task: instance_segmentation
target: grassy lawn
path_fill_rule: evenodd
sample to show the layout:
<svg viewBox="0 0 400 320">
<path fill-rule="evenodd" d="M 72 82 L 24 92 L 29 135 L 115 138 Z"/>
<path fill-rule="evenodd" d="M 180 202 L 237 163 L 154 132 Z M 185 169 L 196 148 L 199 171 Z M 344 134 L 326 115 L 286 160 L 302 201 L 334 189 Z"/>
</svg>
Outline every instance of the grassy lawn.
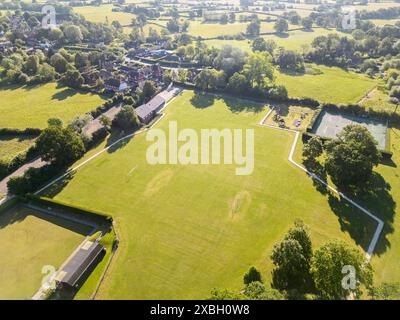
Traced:
<svg viewBox="0 0 400 320">
<path fill-rule="evenodd" d="M 6 136 L 0 136 L 0 161 L 8 161 L 12 160 L 15 156 L 24 151 L 30 148 L 34 143 L 34 139 L 29 136 L 24 137 Z"/>
<path fill-rule="evenodd" d="M 377 84 L 375 80 L 371 79 L 364 75 L 346 71 L 336 67 L 329 67 L 321 65 L 312 65 L 307 66 L 311 71 L 300 75 L 296 75 L 276 72 L 277 79 L 277 83 L 281 84 L 286 86 L 290 97 L 307 97 L 315 99 L 321 102 L 342 103 L 356 103 L 370 90 Z"/>
<path fill-rule="evenodd" d="M 84 234 L 88 231 L 86 228 L 71 224 L 70 222 L 59 219 L 44 217 L 41 214 L 26 208 L 14 207 L 0 214 L 0 253 L 1 257 L 0 262 L 0 299 L 23 299 L 31 297 L 36 291 L 40 287 L 42 279 L 47 274 L 42 274 L 42 268 L 46 265 L 52 265 L 57 269 L 84 238 Z"/>
<path fill-rule="evenodd" d="M 90 111 L 103 103 L 103 98 L 97 95 L 86 93 L 81 93 L 73 89 L 64 87 L 60 87 L 55 83 L 50 83 L 44 85 L 28 87 L 27 86 L 21 87 L 9 86 L 0 88 L 0 111 L 4 116 L 0 117 L 0 127 L 5 127 L 23 129 L 28 127 L 39 128 L 43 128 L 47 126 L 47 120 L 52 117 L 56 117 L 60 118 L 66 123 L 74 117 Z"/>
<path fill-rule="evenodd" d="M 74 7 L 74 11 L 79 14 L 83 15 L 88 21 L 95 22 L 100 22 L 104 23 L 108 21 L 109 25 L 114 21 L 119 21 L 123 25 L 130 25 L 133 17 L 136 17 L 133 14 L 125 12 L 112 12 L 113 4 L 105 4 L 107 5 L 95 6 L 90 6 Z"/>
<path fill-rule="evenodd" d="M 370 19 L 369 21 L 373 22 L 376 25 L 381 27 L 385 25 L 395 25 L 398 21 L 399 23 L 400 19 Z"/>
<path fill-rule="evenodd" d="M 378 242 L 377 250 L 380 252 L 384 251 L 387 246 L 391 248 L 384 254 L 380 254 L 373 257 L 372 262 L 375 272 L 375 278 L 376 282 L 399 282 L 400 280 L 400 253 L 400 207 L 395 205 L 400 202 L 400 172 L 399 168 L 400 164 L 400 129 L 390 129 L 390 138 L 391 150 L 394 154 L 392 159 L 393 163 L 390 165 L 382 165 L 378 167 L 376 171 L 385 178 L 386 183 L 388 183 L 390 189 L 390 193 L 393 197 L 394 204 L 395 206 L 394 213 L 386 216 L 385 233 L 388 233 L 387 237 L 381 238 L 380 242 Z M 375 210 L 380 210 L 378 204 L 371 203 Z"/>
<path fill-rule="evenodd" d="M 318 245 L 332 238 L 338 238 L 366 247 L 371 238 L 375 225 L 363 215 L 346 207 L 337 199 L 316 191 L 311 180 L 287 160 L 294 137 L 292 133 L 280 131 L 256 125 L 269 109 L 249 101 L 225 97 L 219 98 L 209 95 L 196 95 L 191 91 L 186 91 L 166 109 L 166 117 L 156 126 L 167 131 L 170 120 L 177 120 L 179 129 L 191 128 L 197 131 L 203 128 L 252 128 L 255 133 L 255 170 L 250 176 L 235 176 L 236 165 L 149 165 L 146 160 L 146 150 L 150 145 L 144 133 L 100 156 L 81 168 L 60 190 L 48 190 L 47 195 L 75 204 L 112 213 L 119 228 L 120 245 L 100 292 L 98 298 L 140 298 L 145 299 L 206 298 L 213 287 L 241 289 L 243 273 L 252 265 L 259 267 L 268 284 L 272 265 L 268 258 L 274 244 L 281 239 L 296 218 L 302 218 L 310 227 L 314 244 Z"/>
<path fill-rule="evenodd" d="M 400 129 L 393 128 L 389 130 L 390 138 L 390 149 L 393 153 L 392 161 L 384 164 L 380 164 L 375 170 L 378 189 L 367 196 L 353 197 L 352 198 L 383 220 L 385 225 L 371 261 L 374 271 L 374 281 L 376 284 L 384 282 L 400 282 L 400 265 L 398 262 L 400 258 L 400 210 L 398 204 L 400 201 L 400 173 L 399 169 L 400 159 Z M 299 140 L 294 157 L 297 162 L 302 163 L 302 158 L 301 154 L 303 147 L 303 142 Z M 333 183 L 328 179 L 329 183 Z M 346 217 L 343 215 L 344 221 Z"/>
<path fill-rule="evenodd" d="M 390 100 L 388 94 L 384 92 L 384 91 L 377 88 L 368 94 L 368 95 L 367 99 L 363 100 L 361 104 L 363 106 L 366 108 L 371 108 L 371 109 L 379 111 L 380 110 L 390 112 L 394 112 L 396 108 L 396 105 L 390 102 Z M 398 108 L 396 113 L 400 113 L 400 108 Z"/>
</svg>

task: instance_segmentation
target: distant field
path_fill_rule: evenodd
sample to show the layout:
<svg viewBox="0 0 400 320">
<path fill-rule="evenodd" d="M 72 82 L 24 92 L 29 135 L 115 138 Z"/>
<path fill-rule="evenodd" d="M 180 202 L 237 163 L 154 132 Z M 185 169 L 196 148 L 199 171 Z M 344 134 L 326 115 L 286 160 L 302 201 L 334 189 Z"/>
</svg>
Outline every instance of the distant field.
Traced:
<svg viewBox="0 0 400 320">
<path fill-rule="evenodd" d="M 113 5 L 103 5 L 101 6 L 92 6 L 74 7 L 74 11 L 84 16 L 88 21 L 95 22 L 103 22 L 103 23 L 107 22 L 107 18 L 110 25 L 113 21 L 117 21 L 124 25 L 130 25 L 133 17 L 136 16 L 132 14 L 124 12 L 112 12 Z"/>
<path fill-rule="evenodd" d="M 34 140 L 32 137 L 28 136 L 24 137 L 6 136 L 0 136 L 0 161 L 8 161 L 12 160 L 15 156 L 24 151 L 34 144 Z"/>
<path fill-rule="evenodd" d="M 368 21 L 370 21 L 374 23 L 374 24 L 378 26 L 391 25 L 395 25 L 398 21 L 399 23 L 400 19 L 389 19 L 391 20 L 385 19 L 372 19 Z"/>
<path fill-rule="evenodd" d="M 399 7 L 400 5 L 400 3 L 392 2 L 378 2 L 376 3 L 368 3 L 368 6 L 358 5 L 360 6 L 355 6 L 356 10 L 359 11 L 364 11 L 362 10 L 369 11 L 375 11 L 381 9 L 385 9 L 395 7 Z"/>
<path fill-rule="evenodd" d="M 277 83 L 285 85 L 288 91 L 290 97 L 307 97 L 315 99 L 321 102 L 342 103 L 356 103 L 370 90 L 376 85 L 376 81 L 364 75 L 346 71 L 342 69 L 334 67 L 329 67 L 321 65 L 308 65 L 309 68 L 313 69 L 316 74 L 293 75 L 276 72 Z"/>
<path fill-rule="evenodd" d="M 303 50 L 303 48 L 309 47 L 314 39 L 319 36 L 326 35 L 333 33 L 336 33 L 344 36 L 345 34 L 329 29 L 324 29 L 316 28 L 312 31 L 307 31 L 301 30 L 289 31 L 286 36 L 271 35 L 265 36 L 261 36 L 265 39 L 271 39 L 275 41 L 278 45 L 290 50 Z M 211 46 L 214 46 L 218 48 L 225 44 L 230 44 L 248 52 L 251 51 L 251 40 L 206 40 L 205 43 Z"/>
<path fill-rule="evenodd" d="M 15 207 L 5 212 L 2 212 L 0 216 L 0 270 L 0 299 L 21 299 L 30 298 L 40 286 L 43 278 L 46 274 L 42 274 L 42 268 L 47 265 L 54 266 L 57 270 L 83 239 L 88 230 L 64 220 L 44 217 L 31 209 Z"/>
<path fill-rule="evenodd" d="M 293 134 L 256 125 L 269 109 L 253 102 L 227 97 L 217 98 L 211 95 L 196 95 L 191 91 L 186 91 L 166 108 L 166 115 L 157 127 L 167 131 L 170 120 L 177 121 L 179 129 L 191 128 L 197 131 L 203 128 L 250 128 L 255 130 L 255 170 L 250 176 L 235 176 L 233 165 L 149 165 L 146 160 L 146 151 L 150 144 L 143 133 L 111 152 L 106 152 L 83 167 L 60 189 L 54 198 L 86 207 L 112 213 L 117 223 L 121 241 L 118 250 L 99 293 L 98 299 L 129 298 L 144 299 L 207 298 L 213 287 L 241 289 L 243 285 L 243 274 L 251 265 L 255 265 L 262 271 L 266 284 L 271 280 L 272 263 L 268 258 L 275 243 L 280 240 L 296 218 L 301 218 L 310 225 L 312 238 L 316 246 L 330 239 L 341 239 L 365 247 L 372 235 L 374 224 L 364 216 L 349 209 L 333 197 L 328 201 L 327 196 L 316 191 L 310 179 L 300 170 L 291 165 L 287 159 L 293 140 Z M 340 223 L 342 214 L 346 220 L 345 226 Z"/>
<path fill-rule="evenodd" d="M 225 24 L 213 23 L 215 24 L 205 23 L 197 20 L 195 21 L 190 21 L 188 33 L 196 37 L 200 36 L 205 38 L 209 37 L 213 37 L 231 35 L 235 35 L 239 33 L 245 33 L 247 28 L 248 22 L 238 22 Z M 273 22 L 261 22 L 261 27 L 260 32 L 262 33 L 275 32 Z M 290 26 L 291 29 L 295 26 Z"/>
<path fill-rule="evenodd" d="M 28 127 L 39 128 L 47 127 L 47 120 L 52 117 L 58 117 L 66 122 L 70 120 L 74 117 L 90 111 L 103 103 L 103 98 L 97 95 L 86 93 L 80 93 L 72 88 L 60 87 L 55 83 L 50 83 L 45 85 L 26 87 L 18 87 L 12 86 L 0 87 L 0 111 L 2 115 L 0 118 L 0 127 L 18 128 L 23 129 Z"/>
</svg>

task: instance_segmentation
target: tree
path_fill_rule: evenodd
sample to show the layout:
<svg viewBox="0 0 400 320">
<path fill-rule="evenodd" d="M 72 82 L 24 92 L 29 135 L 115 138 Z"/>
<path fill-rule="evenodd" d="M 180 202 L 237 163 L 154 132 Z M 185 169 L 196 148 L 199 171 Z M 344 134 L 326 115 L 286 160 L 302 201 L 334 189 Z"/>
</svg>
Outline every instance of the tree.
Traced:
<svg viewBox="0 0 400 320">
<path fill-rule="evenodd" d="M 345 299 L 351 294 L 358 298 L 361 294 L 361 284 L 369 288 L 372 284 L 372 267 L 366 260 L 365 255 L 355 248 L 351 247 L 346 242 L 334 240 L 327 243 L 315 251 L 312 261 L 311 273 L 312 272 L 316 288 L 320 293 L 323 298 L 335 300 Z M 354 268 L 355 274 L 355 279 L 350 277 L 343 286 L 346 274 L 351 275 L 350 271 L 343 272 L 345 266 L 350 266 L 347 268 Z M 354 285 L 353 289 L 350 287 Z"/>
<path fill-rule="evenodd" d="M 60 53 L 55 53 L 50 59 L 50 64 L 55 68 L 56 72 L 61 73 L 65 73 L 70 66 L 68 62 Z"/>
<path fill-rule="evenodd" d="M 283 48 L 279 48 L 279 50 L 277 50 L 274 58 L 276 63 L 283 69 L 287 69 L 294 70 L 300 72 L 304 71 L 305 67 L 304 64 L 304 60 L 302 55 L 291 50 L 286 50 Z"/>
<path fill-rule="evenodd" d="M 277 290 L 269 288 L 266 288 L 264 284 L 258 281 L 253 281 L 247 285 L 243 292 L 246 298 L 250 300 L 283 300 L 284 298 L 282 294 Z"/>
<path fill-rule="evenodd" d="M 106 130 L 109 130 L 110 129 L 112 124 L 112 120 L 107 116 L 103 114 L 103 115 L 100 116 L 99 120 L 100 122 Z"/>
<path fill-rule="evenodd" d="M 276 267 L 273 271 L 273 283 L 275 288 L 280 289 L 298 289 L 310 285 L 311 280 L 310 269 L 312 254 L 312 245 L 310 236 L 305 225 L 301 222 L 296 222 L 295 227 L 289 230 L 284 239 L 279 243 L 274 246 L 271 256 L 272 261 Z"/>
<path fill-rule="evenodd" d="M 241 294 L 230 290 L 224 289 L 220 289 L 216 288 L 211 291 L 211 298 L 210 296 L 209 300 L 244 300 L 245 298 L 246 297 Z"/>
<path fill-rule="evenodd" d="M 48 33 L 49 40 L 52 41 L 59 41 L 63 39 L 64 37 L 64 33 L 58 28 L 51 28 Z"/>
<path fill-rule="evenodd" d="M 254 18 L 247 26 L 246 33 L 251 36 L 256 36 L 260 34 L 261 23 L 259 19 L 258 18 Z"/>
<path fill-rule="evenodd" d="M 312 18 L 308 17 L 306 17 L 301 20 L 301 22 L 302 26 L 306 29 L 311 29 L 313 24 L 313 22 Z"/>
<path fill-rule="evenodd" d="M 243 74 L 245 75 L 248 82 L 251 88 L 256 88 L 263 89 L 266 85 L 268 81 L 272 82 L 274 79 L 274 69 L 272 65 L 272 60 L 270 55 L 266 52 L 255 52 L 249 56 L 247 63 L 243 66 Z"/>
<path fill-rule="evenodd" d="M 77 88 L 77 89 L 81 88 L 84 82 L 84 79 L 78 70 L 74 69 L 67 71 L 61 80 L 63 84 L 64 84 L 69 87 L 73 88 Z"/>
<path fill-rule="evenodd" d="M 195 81 L 195 86 L 203 90 L 211 90 L 216 89 L 219 83 L 222 83 L 223 73 L 223 71 L 218 71 L 214 69 L 204 69 L 196 76 Z"/>
<path fill-rule="evenodd" d="M 81 157 L 85 152 L 85 148 L 80 136 L 70 129 L 52 125 L 45 129 L 38 138 L 36 142 L 36 147 L 42 156 L 42 160 L 51 162 L 53 164 L 61 166 L 69 165 Z"/>
<path fill-rule="evenodd" d="M 282 33 L 288 30 L 288 22 L 284 19 L 280 18 L 275 22 L 274 29 L 275 29 L 277 33 Z"/>
<path fill-rule="evenodd" d="M 141 94 L 140 95 L 141 101 L 147 101 L 151 99 L 155 94 L 157 92 L 157 88 L 154 82 L 146 80 L 144 83 Z"/>
<path fill-rule="evenodd" d="M 303 157 L 307 160 L 311 160 L 313 161 L 321 155 L 323 151 L 323 147 L 321 139 L 317 136 L 310 138 L 310 140 L 304 145 L 303 152 Z"/>
<path fill-rule="evenodd" d="M 30 55 L 24 65 L 24 68 L 27 74 L 31 76 L 36 74 L 37 73 L 39 69 L 40 63 L 39 57 L 36 55 Z"/>
<path fill-rule="evenodd" d="M 48 118 L 47 124 L 48 122 L 48 126 L 57 126 L 62 127 L 63 125 L 63 121 L 59 118 L 50 118 L 49 120 Z"/>
<path fill-rule="evenodd" d="M 86 67 L 90 65 L 89 57 L 87 53 L 78 52 L 75 56 L 75 67 L 79 69 Z"/>
<path fill-rule="evenodd" d="M 68 42 L 73 44 L 81 42 L 83 40 L 83 36 L 80 27 L 75 25 L 69 25 L 64 28 L 64 32 L 65 36 L 68 41 Z"/>
<path fill-rule="evenodd" d="M 259 37 L 255 39 L 254 39 L 252 43 L 252 50 L 255 51 L 266 51 L 267 49 L 267 44 L 264 38 Z"/>
<path fill-rule="evenodd" d="M 372 175 L 373 167 L 378 165 L 380 158 L 380 153 L 377 148 L 377 143 L 368 130 L 364 127 L 360 125 L 349 125 L 344 128 L 342 132 L 337 135 L 337 139 L 332 140 L 326 144 L 326 148 L 327 158 L 325 162 L 326 169 L 335 184 L 342 187 L 349 186 L 354 186 L 359 187 L 363 186 L 368 182 Z"/>
<path fill-rule="evenodd" d="M 213 64 L 216 69 L 223 70 L 228 78 L 235 73 L 240 71 L 245 63 L 247 54 L 243 51 L 230 45 L 223 45 L 221 49 L 216 57 L 213 62 Z"/>
<path fill-rule="evenodd" d="M 118 127 L 122 130 L 125 131 L 134 130 L 139 126 L 140 122 L 137 116 L 135 109 L 131 106 L 126 105 L 121 108 L 121 111 L 118 112 L 113 121 L 113 125 Z"/>
<path fill-rule="evenodd" d="M 237 72 L 236 72 L 229 78 L 228 85 L 228 90 L 234 93 L 243 93 L 250 88 L 249 87 L 246 77 L 244 75 Z"/>
<path fill-rule="evenodd" d="M 255 281 L 262 282 L 261 279 L 261 274 L 253 265 L 244 276 L 244 284 L 246 285 L 250 284 L 250 283 Z"/>
</svg>

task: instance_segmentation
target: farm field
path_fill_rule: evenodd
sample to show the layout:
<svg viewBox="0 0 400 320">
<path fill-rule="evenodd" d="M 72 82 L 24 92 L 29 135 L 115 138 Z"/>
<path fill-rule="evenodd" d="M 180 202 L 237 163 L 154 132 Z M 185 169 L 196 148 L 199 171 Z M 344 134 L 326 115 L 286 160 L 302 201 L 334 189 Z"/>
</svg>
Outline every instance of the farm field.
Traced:
<svg viewBox="0 0 400 320">
<path fill-rule="evenodd" d="M 203 23 L 198 20 L 194 21 L 190 21 L 188 32 L 191 35 L 195 37 L 211 38 L 214 37 L 231 35 L 235 35 L 239 33 L 245 33 L 248 23 L 242 22 L 244 23 L 239 22 L 224 24 L 217 23 L 213 24 L 207 23 Z M 261 22 L 260 34 L 261 33 L 275 32 L 273 22 Z M 288 28 L 293 28 L 292 24 Z"/>
<path fill-rule="evenodd" d="M 107 18 L 110 25 L 114 21 L 119 21 L 123 26 L 131 24 L 132 19 L 135 15 L 125 12 L 112 12 L 113 5 L 103 5 L 101 6 L 90 6 L 74 7 L 74 11 L 79 14 L 83 15 L 88 21 L 94 22 L 98 22 L 107 23 Z"/>
<path fill-rule="evenodd" d="M 6 136 L 0 136 L 0 161 L 8 161 L 12 160 L 15 156 L 24 151 L 30 148 L 34 143 L 34 139 L 29 136 L 24 137 Z"/>
<path fill-rule="evenodd" d="M 56 117 L 60 118 L 65 122 L 67 122 L 76 116 L 83 114 L 92 110 L 103 103 L 103 98 L 97 95 L 86 93 L 82 93 L 70 88 L 60 87 L 55 83 L 50 83 L 40 86 L 30 86 L 18 87 L 12 86 L 0 87 L 0 112 L 4 115 L 0 119 L 0 127 L 16 128 L 21 129 L 30 127 L 35 128 L 43 128 L 47 126 L 47 120 L 52 117 Z"/>
<path fill-rule="evenodd" d="M 53 266 L 57 269 L 73 251 L 83 239 L 88 230 L 84 227 L 77 225 L 73 225 L 69 222 L 61 219 L 44 217 L 39 213 L 30 209 L 21 207 L 13 207 L 0 215 L 0 241 L 2 244 L 0 248 L 0 254 L 2 258 L 0 261 L 0 267 L 2 271 L 0 274 L 0 299 L 23 299 L 31 297 L 36 291 L 40 287 L 42 279 L 46 274 L 42 274 L 42 268 L 47 265 Z"/>
<path fill-rule="evenodd" d="M 370 19 L 369 21 L 373 22 L 376 25 L 381 27 L 385 25 L 395 25 L 398 21 L 399 23 L 400 19 Z"/>
<path fill-rule="evenodd" d="M 375 80 L 371 79 L 364 75 L 346 71 L 336 67 L 329 67 L 321 65 L 317 65 L 311 64 L 306 67 L 314 71 L 299 75 L 294 75 L 276 72 L 276 79 L 277 83 L 284 85 L 287 89 L 290 97 L 307 97 L 315 99 L 321 102 L 340 103 L 357 103 L 370 90 L 377 84 Z"/>
<path fill-rule="evenodd" d="M 219 97 L 186 91 L 167 107 L 164 119 L 156 127 L 168 130 L 169 121 L 176 120 L 179 129 L 192 128 L 197 131 L 203 128 L 252 128 L 255 133 L 255 168 L 253 174 L 248 176 L 235 176 L 235 165 L 149 165 L 146 160 L 146 150 L 150 145 L 144 133 L 100 156 L 80 169 L 58 189 L 48 190 L 45 195 L 77 205 L 113 213 L 121 240 L 119 248 L 98 297 L 102 299 L 123 298 L 144 299 L 207 298 L 213 287 L 241 289 L 243 273 L 253 264 L 262 270 L 265 282 L 269 283 L 272 266 L 268 258 L 274 244 L 281 239 L 296 218 L 301 218 L 310 226 L 312 238 L 316 246 L 332 238 L 345 240 L 365 248 L 371 239 L 375 224 L 334 197 L 318 192 L 310 179 L 287 161 L 294 137 L 292 133 L 276 130 L 256 125 L 269 109 L 259 104 L 224 96 Z"/>
<path fill-rule="evenodd" d="M 380 9 L 386 9 L 400 6 L 400 3 L 392 2 L 388 2 L 384 1 L 386 2 L 375 2 L 377 3 L 372 2 L 368 3 L 368 6 L 361 6 L 363 5 L 357 6 L 355 7 L 357 11 L 364 11 L 362 10 L 369 11 L 376 11 Z"/>
<path fill-rule="evenodd" d="M 275 41 L 279 47 L 281 46 L 289 50 L 302 50 L 307 47 L 311 45 L 311 44 L 315 37 L 336 33 L 344 36 L 345 34 L 329 29 L 324 29 L 316 28 L 311 31 L 301 30 L 289 31 L 285 36 L 273 35 L 262 36 L 265 40 L 270 39 Z M 205 43 L 211 46 L 218 48 L 222 47 L 222 45 L 227 44 L 238 47 L 243 50 L 249 52 L 251 51 L 251 40 L 221 40 L 205 40 Z"/>
</svg>

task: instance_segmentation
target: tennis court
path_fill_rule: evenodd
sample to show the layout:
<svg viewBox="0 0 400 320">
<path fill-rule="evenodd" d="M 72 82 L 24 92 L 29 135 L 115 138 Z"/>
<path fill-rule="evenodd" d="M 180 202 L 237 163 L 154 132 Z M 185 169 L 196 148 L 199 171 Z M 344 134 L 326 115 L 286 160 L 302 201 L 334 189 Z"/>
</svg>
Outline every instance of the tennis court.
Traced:
<svg viewBox="0 0 400 320">
<path fill-rule="evenodd" d="M 345 126 L 350 125 L 356 124 L 361 125 L 367 128 L 378 143 L 378 148 L 385 151 L 386 145 L 387 125 L 384 123 L 376 120 L 365 118 L 355 117 L 338 113 L 323 111 L 316 122 L 313 129 L 313 133 L 322 137 L 331 138 L 335 138 L 337 134 L 341 132 Z"/>
</svg>

